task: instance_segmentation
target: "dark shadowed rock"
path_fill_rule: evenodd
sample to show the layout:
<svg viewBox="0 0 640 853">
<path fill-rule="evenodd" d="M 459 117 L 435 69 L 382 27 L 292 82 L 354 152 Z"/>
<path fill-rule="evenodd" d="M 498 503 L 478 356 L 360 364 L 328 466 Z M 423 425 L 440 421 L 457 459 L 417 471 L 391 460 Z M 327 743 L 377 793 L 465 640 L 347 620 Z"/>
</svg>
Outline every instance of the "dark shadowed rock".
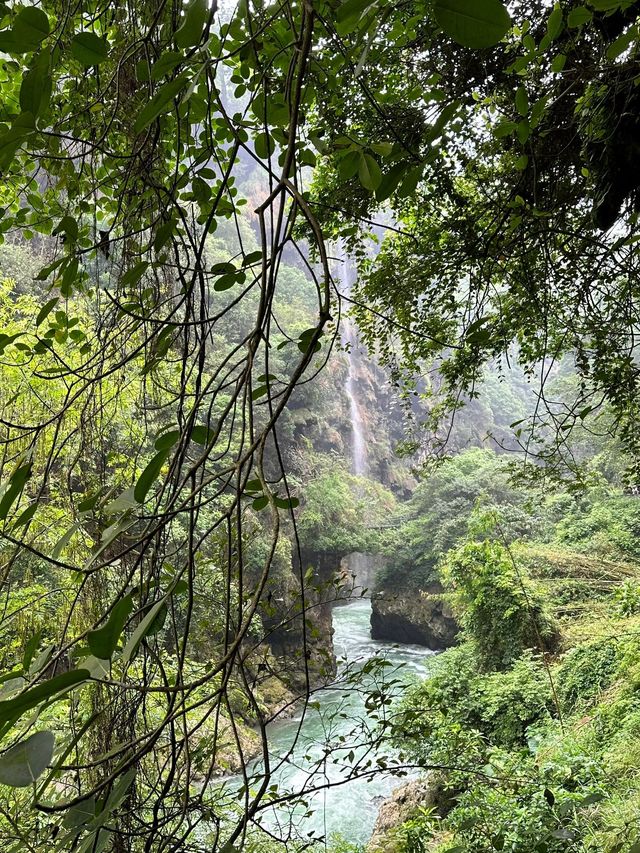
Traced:
<svg viewBox="0 0 640 853">
<path fill-rule="evenodd" d="M 460 629 L 448 605 L 442 598 L 442 587 L 437 583 L 432 583 L 422 590 L 400 589 L 396 590 L 384 589 L 377 592 L 372 599 L 371 634 L 374 639 L 405 643 L 419 644 L 435 650 L 448 648 L 456 644 L 456 638 Z"/>
</svg>

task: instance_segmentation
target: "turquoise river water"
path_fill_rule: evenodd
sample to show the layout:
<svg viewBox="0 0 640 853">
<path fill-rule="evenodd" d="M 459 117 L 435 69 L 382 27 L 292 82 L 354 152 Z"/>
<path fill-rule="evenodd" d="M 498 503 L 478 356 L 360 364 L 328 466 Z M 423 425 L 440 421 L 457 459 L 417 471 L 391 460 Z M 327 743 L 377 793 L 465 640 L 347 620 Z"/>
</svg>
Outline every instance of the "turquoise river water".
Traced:
<svg viewBox="0 0 640 853">
<path fill-rule="evenodd" d="M 377 756 L 357 741 L 358 735 L 366 741 L 366 736 L 358 732 L 358 721 L 366 718 L 365 703 L 366 693 L 341 682 L 340 676 L 350 670 L 360 668 L 373 658 L 382 656 L 392 664 L 383 670 L 387 676 L 392 672 L 404 682 L 426 676 L 430 651 L 423 647 L 374 641 L 370 635 L 371 603 L 366 598 L 333 610 L 334 647 L 338 662 L 338 676 L 336 684 L 314 694 L 312 707 L 290 719 L 273 722 L 268 728 L 271 765 L 277 768 L 272 780 L 281 789 L 296 791 L 330 783 L 333 785 L 305 796 L 306 804 L 299 804 L 293 809 L 280 807 L 266 810 L 259 821 L 269 831 L 279 838 L 320 836 L 329 839 L 337 834 L 351 843 L 365 843 L 371 835 L 380 803 L 403 781 L 381 770 L 364 778 L 356 778 L 345 782 L 350 764 L 346 756 L 354 746 L 355 758 L 375 761 Z M 310 778 L 311 767 L 328 752 L 328 757 Z"/>
</svg>

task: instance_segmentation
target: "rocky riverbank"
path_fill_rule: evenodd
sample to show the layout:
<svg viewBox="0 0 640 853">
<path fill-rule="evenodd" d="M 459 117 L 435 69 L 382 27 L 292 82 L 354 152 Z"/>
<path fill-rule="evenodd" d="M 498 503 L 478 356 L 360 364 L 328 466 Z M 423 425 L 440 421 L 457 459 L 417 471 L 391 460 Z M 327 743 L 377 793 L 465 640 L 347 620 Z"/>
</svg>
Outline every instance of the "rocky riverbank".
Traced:
<svg viewBox="0 0 640 853">
<path fill-rule="evenodd" d="M 452 792 L 444 787 L 442 779 L 436 774 L 432 773 L 425 777 L 413 780 L 395 789 L 390 797 L 382 803 L 372 836 L 367 846 L 367 853 L 398 853 L 398 829 L 420 809 L 433 810 L 443 818 L 451 808 L 453 803 Z"/>
</svg>

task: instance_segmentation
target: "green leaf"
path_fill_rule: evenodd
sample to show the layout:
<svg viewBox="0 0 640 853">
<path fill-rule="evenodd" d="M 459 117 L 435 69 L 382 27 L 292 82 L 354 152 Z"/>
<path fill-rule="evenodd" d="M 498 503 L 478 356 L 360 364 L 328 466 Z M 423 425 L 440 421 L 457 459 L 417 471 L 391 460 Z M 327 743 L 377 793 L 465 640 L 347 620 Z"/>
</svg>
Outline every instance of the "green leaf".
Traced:
<svg viewBox="0 0 640 853">
<path fill-rule="evenodd" d="M 269 496 L 263 495 L 254 499 L 252 503 L 252 507 L 255 511 L 259 511 L 265 508 L 269 503 Z"/>
<path fill-rule="evenodd" d="M 338 165 L 338 174 L 341 180 L 346 181 L 354 177 L 358 172 L 360 164 L 362 153 L 360 150 L 348 150 L 341 158 Z"/>
<path fill-rule="evenodd" d="M 289 510 L 295 508 L 299 506 L 299 499 L 295 497 L 287 498 L 283 498 L 275 497 L 274 500 L 276 507 Z"/>
<path fill-rule="evenodd" d="M 213 431 L 206 426 L 202 425 L 195 425 L 191 432 L 191 440 L 200 445 L 206 446 L 210 442 L 214 435 Z"/>
<path fill-rule="evenodd" d="M 379 166 L 375 159 L 370 154 L 362 153 L 360 159 L 358 174 L 360 182 L 364 188 L 371 192 L 375 192 L 382 180 L 382 174 Z"/>
<path fill-rule="evenodd" d="M 80 32 L 75 35 L 71 42 L 71 52 L 74 58 L 80 62 L 86 68 L 97 65 L 105 61 L 108 57 L 109 48 L 106 39 L 98 36 L 92 32 Z"/>
<path fill-rule="evenodd" d="M 567 19 L 567 23 L 570 28 L 577 28 L 592 20 L 593 14 L 591 11 L 584 6 L 578 6 L 570 11 Z"/>
<path fill-rule="evenodd" d="M 516 129 L 516 135 L 523 146 L 526 143 L 530 136 L 531 130 L 529 122 L 524 120 L 519 122 Z"/>
<path fill-rule="evenodd" d="M 42 268 L 38 273 L 35 280 L 40 281 L 44 281 L 50 276 L 52 272 L 64 263 L 65 257 L 63 256 L 50 264 Z"/>
<path fill-rule="evenodd" d="M 55 236 L 64 233 L 66 237 L 73 241 L 77 239 L 79 230 L 78 223 L 76 219 L 71 216 L 64 216 L 54 230 L 52 231 L 52 235 Z"/>
<path fill-rule="evenodd" d="M 638 28 L 632 25 L 629 30 L 618 37 L 608 48 L 606 54 L 608 59 L 613 60 L 617 59 L 622 53 L 624 53 L 638 36 Z"/>
<path fill-rule="evenodd" d="M 139 133 L 146 127 L 159 117 L 171 107 L 175 98 L 182 90 L 188 82 L 188 76 L 186 72 L 183 73 L 171 81 L 163 85 L 155 94 L 142 110 L 135 121 L 134 128 L 135 132 Z"/>
<path fill-rule="evenodd" d="M 336 13 L 336 20 L 339 22 L 345 22 L 349 20 L 358 20 L 366 10 L 375 3 L 370 0 L 345 0 L 339 7 Z"/>
<path fill-rule="evenodd" d="M 251 266 L 262 260 L 263 254 L 261 251 L 254 251 L 246 255 L 243 260 L 243 267 Z"/>
<path fill-rule="evenodd" d="M 398 197 L 403 198 L 408 197 L 414 193 L 421 178 L 423 173 L 423 166 L 416 166 L 409 171 L 404 178 L 397 192 Z"/>
<path fill-rule="evenodd" d="M 184 59 L 183 54 L 176 51 L 168 50 L 163 52 L 155 63 L 151 66 L 150 76 L 151 80 L 157 81 L 173 71 L 178 64 Z"/>
<path fill-rule="evenodd" d="M 29 135 L 35 131 L 35 121 L 32 113 L 26 112 L 20 114 L 17 118 L 13 120 L 11 128 L 0 136 L 0 171 L 7 171 L 19 147 Z"/>
<path fill-rule="evenodd" d="M 89 647 L 93 655 L 102 660 L 110 660 L 117 647 L 118 641 L 128 618 L 133 609 L 133 599 L 131 593 L 119 601 L 113 609 L 107 622 L 102 628 L 89 632 L 87 639 Z"/>
<path fill-rule="evenodd" d="M 75 533 L 79 530 L 81 526 L 79 522 L 76 522 L 59 538 L 52 550 L 51 555 L 52 559 L 58 559 L 66 547 L 70 542 Z"/>
<path fill-rule="evenodd" d="M 568 57 L 564 54 L 560 53 L 554 57 L 551 63 L 551 71 L 558 73 L 562 71 L 565 65 Z"/>
<path fill-rule="evenodd" d="M 255 135 L 254 140 L 254 148 L 257 156 L 262 159 L 267 159 L 275 152 L 275 144 L 270 134 L 262 132 Z"/>
<path fill-rule="evenodd" d="M 37 57 L 31 69 L 24 75 L 20 90 L 20 106 L 22 111 L 32 114 L 37 117 L 47 106 L 51 94 L 52 82 L 49 72 L 50 60 L 50 50 L 44 49 Z"/>
<path fill-rule="evenodd" d="M 318 339 L 313 345 L 311 339 L 302 339 L 297 344 L 298 348 L 301 352 L 305 354 L 311 349 L 313 353 L 315 353 L 321 350 L 321 343 Z"/>
<path fill-rule="evenodd" d="M 55 737 L 51 731 L 39 731 L 13 746 L 0 755 L 0 784 L 16 787 L 26 787 L 32 784 L 44 771 L 52 760 L 55 743 Z"/>
<path fill-rule="evenodd" d="M 134 496 L 134 487 L 129 487 L 122 492 L 115 498 L 103 507 L 104 514 L 108 516 L 121 514 L 138 507 L 138 503 Z M 99 491 L 96 496 L 99 497 L 100 493 Z"/>
<path fill-rule="evenodd" d="M 605 799 L 605 796 L 601 793 L 596 792 L 586 796 L 580 803 L 580 806 L 586 806 L 601 802 Z M 639 847 L 638 853 L 640 853 L 640 849 Z"/>
<path fill-rule="evenodd" d="M 511 18 L 504 4 L 498 0 L 436 0 L 434 11 L 436 20 L 446 34 L 463 46 L 476 49 L 488 48 L 498 43 L 511 28 Z"/>
<path fill-rule="evenodd" d="M 96 798 L 92 796 L 74 805 L 67 810 L 62 821 L 62 825 L 67 828 L 78 827 L 86 825 L 95 817 L 96 811 Z"/>
<path fill-rule="evenodd" d="M 166 603 L 167 595 L 153 605 L 145 616 L 140 622 L 132 634 L 122 653 L 122 659 L 124 663 L 130 662 L 138 649 L 143 639 L 153 631 L 156 620 L 163 607 L 166 607 Z"/>
<path fill-rule="evenodd" d="M 346 0 L 338 9 L 336 15 L 336 29 L 339 35 L 344 36 L 352 32 L 360 26 L 366 27 L 370 19 L 370 12 L 379 4 L 374 0 Z"/>
<path fill-rule="evenodd" d="M 39 505 L 40 504 L 36 501 L 24 510 L 20 515 L 13 525 L 13 530 L 14 530 L 22 526 L 25 526 L 32 520 Z"/>
<path fill-rule="evenodd" d="M 562 9 L 559 3 L 555 3 L 554 7 L 547 21 L 547 34 L 550 40 L 554 40 L 559 36 L 563 28 L 563 14 Z"/>
<path fill-rule="evenodd" d="M 526 117 L 529 110 L 529 100 L 527 92 L 524 86 L 519 86 L 516 92 L 515 101 L 516 109 L 521 116 Z"/>
<path fill-rule="evenodd" d="M 171 238 L 176 230 L 177 221 L 172 218 L 163 223 L 157 228 L 154 239 L 153 244 L 155 250 L 160 251 L 163 247 Z"/>
<path fill-rule="evenodd" d="M 184 21 L 182 25 L 176 32 L 175 37 L 176 45 L 180 48 L 187 48 L 198 44 L 202 38 L 209 15 L 209 9 L 207 0 L 192 0 L 186 10 Z"/>
<path fill-rule="evenodd" d="M 378 201 L 383 201 L 390 197 L 397 188 L 400 182 L 408 170 L 409 166 L 406 162 L 400 162 L 393 165 L 383 176 L 380 184 L 377 189 L 375 194 Z"/>
<path fill-rule="evenodd" d="M 104 551 L 113 543 L 116 538 L 133 524 L 135 520 L 130 517 L 127 511 L 125 514 L 103 531 L 98 547 L 93 553 L 86 565 L 87 567 L 91 566 Z"/>
<path fill-rule="evenodd" d="M 78 505 L 78 512 L 87 512 L 92 510 L 96 505 L 105 492 L 103 487 L 96 492 L 85 497 Z"/>
<path fill-rule="evenodd" d="M 42 630 L 41 629 L 33 633 L 25 645 L 22 663 L 22 668 L 24 673 L 28 673 L 32 661 L 41 639 Z"/>
<path fill-rule="evenodd" d="M 238 278 L 236 272 L 223 275 L 215 280 L 213 287 L 214 291 L 219 292 L 226 291 L 238 283 Z"/>
<path fill-rule="evenodd" d="M 180 438 L 181 434 L 180 430 L 174 429 L 176 430 L 171 430 L 160 435 L 155 441 L 154 446 L 157 451 L 166 451 L 175 445 Z"/>
<path fill-rule="evenodd" d="M 12 475 L 0 502 L 0 519 L 6 519 L 11 507 L 21 493 L 27 481 L 31 475 L 32 465 L 29 461 L 29 463 L 19 466 Z"/>
<path fill-rule="evenodd" d="M 77 257 L 70 260 L 70 261 L 64 269 L 61 280 L 59 283 L 59 287 L 62 294 L 65 298 L 71 296 L 72 288 L 78 276 L 79 262 Z"/>
<path fill-rule="evenodd" d="M 132 286 L 138 283 L 146 271 L 149 266 L 149 262 L 143 261 L 137 264 L 125 273 L 120 280 L 120 284 L 126 287 Z"/>
<path fill-rule="evenodd" d="M 49 34 L 50 30 L 48 17 L 42 10 L 36 7 L 30 6 L 20 10 L 14 21 L 12 28 L 13 37 L 17 46 L 25 51 L 36 49 L 39 45 Z"/>
<path fill-rule="evenodd" d="M 162 468 L 170 452 L 170 447 L 160 451 L 153 457 L 144 470 L 137 482 L 134 491 L 134 498 L 139 503 L 144 503 L 146 497 L 153 483 L 159 475 Z"/>
<path fill-rule="evenodd" d="M 268 390 L 268 386 L 264 385 L 259 386 L 252 391 L 251 397 L 252 401 L 254 401 L 267 394 Z"/>
<path fill-rule="evenodd" d="M 82 669 L 77 669 L 59 675 L 42 683 L 11 699 L 0 702 L 0 725 L 14 721 L 25 712 L 32 709 L 42 702 L 62 693 L 83 682 L 89 678 L 89 671 Z"/>
<path fill-rule="evenodd" d="M 236 266 L 230 262 L 218 262 L 220 263 L 213 264 L 210 269 L 210 273 L 217 275 L 223 275 L 229 273 L 235 273 L 237 270 Z"/>
<path fill-rule="evenodd" d="M 11 344 L 15 342 L 24 333 L 16 333 L 12 335 L 8 335 L 3 332 L 0 336 L 0 355 L 4 354 L 5 349 Z"/>
</svg>

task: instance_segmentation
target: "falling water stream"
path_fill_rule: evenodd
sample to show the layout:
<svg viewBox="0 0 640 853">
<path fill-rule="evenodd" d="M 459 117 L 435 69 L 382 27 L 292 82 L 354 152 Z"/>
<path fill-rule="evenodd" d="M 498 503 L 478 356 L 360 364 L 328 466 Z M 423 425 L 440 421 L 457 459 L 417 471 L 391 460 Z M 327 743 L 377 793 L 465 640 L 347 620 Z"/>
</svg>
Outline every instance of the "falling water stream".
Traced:
<svg viewBox="0 0 640 853">
<path fill-rule="evenodd" d="M 360 356 L 358 335 L 354 324 L 348 315 L 343 322 L 343 343 L 348 353 L 348 371 L 344 388 L 349 403 L 351 427 L 351 468 L 353 475 L 365 477 L 369 472 L 368 450 L 365 423 L 358 398 L 357 378 Z M 353 552 L 348 559 L 349 569 L 354 576 L 356 585 L 360 589 L 369 589 L 372 584 L 374 571 L 370 556 L 359 552 Z M 346 254 L 342 253 L 342 267 L 340 274 L 347 292 L 350 293 L 354 282 L 353 265 Z"/>
<path fill-rule="evenodd" d="M 345 390 L 349 403 L 352 432 L 351 443 L 351 454 L 352 472 L 359 476 L 366 476 L 368 468 L 367 448 L 364 423 L 357 396 L 356 380 L 357 364 L 356 358 L 358 338 L 351 321 L 348 317 L 344 326 L 344 344 L 349 349 L 348 372 L 345 384 Z"/>
</svg>

